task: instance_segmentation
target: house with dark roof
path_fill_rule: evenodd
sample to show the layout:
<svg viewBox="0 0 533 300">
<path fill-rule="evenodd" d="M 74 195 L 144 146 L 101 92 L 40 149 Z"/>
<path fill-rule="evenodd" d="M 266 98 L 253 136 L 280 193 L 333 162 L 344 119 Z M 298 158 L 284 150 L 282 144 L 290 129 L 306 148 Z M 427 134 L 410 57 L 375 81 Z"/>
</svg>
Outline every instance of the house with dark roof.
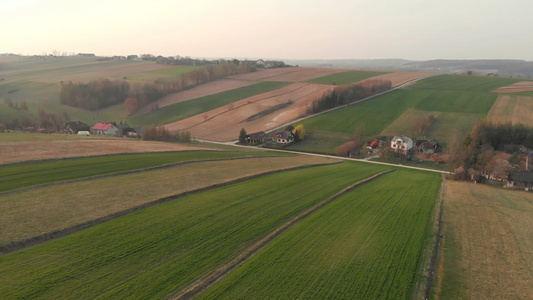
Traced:
<svg viewBox="0 0 533 300">
<path fill-rule="evenodd" d="M 91 129 L 91 130 L 93 134 L 104 135 L 113 135 L 113 136 L 117 135 L 119 130 L 116 126 L 111 123 L 96 123 Z"/>
<path fill-rule="evenodd" d="M 509 179 L 507 184 L 506 187 L 518 189 L 522 189 L 526 191 L 531 191 L 533 188 L 533 172 L 523 171 L 519 172 L 510 173 L 509 175 Z"/>
<path fill-rule="evenodd" d="M 275 135 L 273 137 L 273 141 L 274 141 L 279 144 L 286 144 L 294 142 L 294 136 L 291 131 L 287 131 L 279 130 L 281 131 L 276 131 Z"/>
<path fill-rule="evenodd" d="M 415 146 L 419 154 L 420 153 L 425 153 L 432 154 L 441 150 L 441 147 L 438 142 L 434 139 L 418 138 L 415 143 Z"/>
<path fill-rule="evenodd" d="M 266 137 L 266 133 L 262 131 L 254 133 L 252 133 L 247 135 L 245 140 L 247 144 L 254 145 L 260 144 L 264 142 Z"/>
<path fill-rule="evenodd" d="M 78 134 L 79 131 L 90 131 L 90 126 L 80 121 L 69 121 L 65 123 L 63 131 L 66 133 L 74 134 Z"/>
</svg>

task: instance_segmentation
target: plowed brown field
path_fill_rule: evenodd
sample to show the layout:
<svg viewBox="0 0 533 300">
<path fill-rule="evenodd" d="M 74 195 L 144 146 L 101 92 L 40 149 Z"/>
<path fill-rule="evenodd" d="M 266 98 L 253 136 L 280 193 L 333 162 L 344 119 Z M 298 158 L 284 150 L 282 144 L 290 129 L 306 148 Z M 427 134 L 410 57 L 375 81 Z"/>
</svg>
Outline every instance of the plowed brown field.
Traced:
<svg viewBox="0 0 533 300">
<path fill-rule="evenodd" d="M 72 157 L 102 155 L 108 154 L 131 153 L 149 152 L 178 151 L 200 149 L 207 149 L 203 148 L 167 143 L 131 140 L 92 140 L 49 140 L 2 142 L 0 160 L 0 164 L 40 159 L 48 159 Z"/>
<path fill-rule="evenodd" d="M 166 128 L 171 131 L 180 130 L 186 130 L 190 131 L 192 136 L 196 138 L 218 141 L 229 141 L 237 139 L 240 129 L 243 128 L 249 133 L 270 130 L 292 121 L 303 115 L 312 101 L 320 97 L 324 92 L 333 88 L 333 86 L 307 83 L 296 83 L 271 92 L 258 95 L 234 102 L 233 109 L 229 110 L 228 107 L 223 107 L 212 110 L 205 114 L 199 115 L 166 125 Z M 292 104 L 255 120 L 247 122 L 245 120 L 251 116 L 279 104 L 287 103 L 290 99 L 293 103 Z"/>
<path fill-rule="evenodd" d="M 442 290 L 443 299 L 531 299 L 533 292 L 533 193 L 506 190 L 483 185 L 452 181 L 446 181 L 446 187 L 444 223 L 447 228 L 445 232 L 444 275 L 443 281 L 455 281 L 455 284 L 442 285 L 456 291 Z M 452 247 L 458 254 L 458 262 L 446 256 Z M 454 276 L 449 276 L 448 268 L 453 269 Z M 447 238 L 449 234 L 453 235 L 453 239 Z M 450 245 L 449 240 L 455 241 Z"/>
<path fill-rule="evenodd" d="M 501 87 L 493 91 L 493 92 L 498 93 L 509 93 L 522 92 L 526 92 L 533 91 L 533 81 L 525 81 L 521 82 L 518 82 L 507 86 Z"/>
</svg>

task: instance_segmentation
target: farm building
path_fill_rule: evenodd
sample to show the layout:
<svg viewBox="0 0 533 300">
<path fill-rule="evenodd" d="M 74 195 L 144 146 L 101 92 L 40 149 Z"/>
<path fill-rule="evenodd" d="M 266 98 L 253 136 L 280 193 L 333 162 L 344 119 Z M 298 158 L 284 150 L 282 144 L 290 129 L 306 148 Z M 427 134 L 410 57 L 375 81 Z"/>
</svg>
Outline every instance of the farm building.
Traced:
<svg viewBox="0 0 533 300">
<path fill-rule="evenodd" d="M 533 188 L 533 172 L 522 171 L 522 172 L 511 173 L 509 177 L 509 180 L 506 186 L 510 188 L 522 189 L 526 191 L 531 191 Z"/>
<path fill-rule="evenodd" d="M 412 139 L 406 136 L 394 136 L 391 141 L 391 148 L 395 151 L 400 153 L 407 154 L 413 147 L 413 143 Z"/>
<path fill-rule="evenodd" d="M 416 141 L 415 146 L 419 153 L 425 153 L 432 154 L 441 150 L 441 147 L 438 142 L 434 139 L 418 138 Z"/>
<path fill-rule="evenodd" d="M 88 131 L 90 130 L 90 126 L 80 121 L 68 121 L 70 122 L 66 122 L 63 130 L 65 133 L 76 134 L 80 131 Z"/>
<path fill-rule="evenodd" d="M 483 176 L 490 180 L 505 181 L 508 179 L 508 173 L 512 170 L 512 166 L 508 159 L 510 155 L 503 152 L 498 151 L 489 161 L 485 166 L 482 172 Z"/>
<path fill-rule="evenodd" d="M 114 125 L 110 123 L 96 123 L 91 129 L 91 130 L 93 134 L 104 135 L 117 135 L 118 133 L 118 128 Z"/>
<path fill-rule="evenodd" d="M 137 136 L 137 132 L 132 128 L 125 122 L 122 122 L 116 126 L 118 129 L 118 135 L 121 136 L 129 136 L 129 137 L 133 136 Z"/>
<path fill-rule="evenodd" d="M 265 132 L 261 131 L 260 132 L 252 133 L 247 135 L 246 138 L 246 143 L 252 145 L 260 144 L 264 142 L 266 137 L 266 136 Z"/>
<path fill-rule="evenodd" d="M 273 138 L 274 141 L 280 144 L 286 144 L 290 143 L 294 141 L 294 136 L 291 131 L 285 131 L 279 130 L 281 131 L 277 131 Z"/>
</svg>

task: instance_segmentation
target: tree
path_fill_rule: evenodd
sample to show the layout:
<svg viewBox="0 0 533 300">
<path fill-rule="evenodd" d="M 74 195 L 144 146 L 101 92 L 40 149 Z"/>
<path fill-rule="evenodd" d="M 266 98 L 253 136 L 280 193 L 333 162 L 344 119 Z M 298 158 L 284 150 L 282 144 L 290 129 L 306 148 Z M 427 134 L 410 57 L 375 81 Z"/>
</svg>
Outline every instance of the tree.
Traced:
<svg viewBox="0 0 533 300">
<path fill-rule="evenodd" d="M 244 144 L 246 141 L 247 133 L 243 127 L 240 131 L 239 136 L 239 143 Z"/>
<path fill-rule="evenodd" d="M 292 132 L 295 137 L 295 141 L 300 141 L 304 140 L 306 135 L 306 131 L 303 124 L 298 124 L 292 131 Z"/>
<path fill-rule="evenodd" d="M 137 98 L 129 97 L 131 98 L 127 98 L 124 103 L 125 109 L 128 116 L 133 114 L 137 111 L 138 107 L 138 100 Z"/>
<path fill-rule="evenodd" d="M 24 111 L 28 111 L 28 107 L 26 102 L 24 101 L 22 101 L 21 104 L 20 108 Z"/>
</svg>

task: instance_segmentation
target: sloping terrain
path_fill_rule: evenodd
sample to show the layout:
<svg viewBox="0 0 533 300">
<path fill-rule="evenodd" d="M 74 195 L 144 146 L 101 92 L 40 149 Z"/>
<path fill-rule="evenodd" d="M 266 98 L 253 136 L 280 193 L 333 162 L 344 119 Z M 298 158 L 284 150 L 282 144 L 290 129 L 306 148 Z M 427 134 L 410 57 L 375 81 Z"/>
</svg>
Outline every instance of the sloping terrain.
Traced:
<svg viewBox="0 0 533 300">
<path fill-rule="evenodd" d="M 520 81 L 522 82 L 518 82 L 505 86 L 501 87 L 493 91 L 493 92 L 498 93 L 508 93 L 525 92 L 529 92 L 533 91 L 533 81 Z"/>
</svg>

